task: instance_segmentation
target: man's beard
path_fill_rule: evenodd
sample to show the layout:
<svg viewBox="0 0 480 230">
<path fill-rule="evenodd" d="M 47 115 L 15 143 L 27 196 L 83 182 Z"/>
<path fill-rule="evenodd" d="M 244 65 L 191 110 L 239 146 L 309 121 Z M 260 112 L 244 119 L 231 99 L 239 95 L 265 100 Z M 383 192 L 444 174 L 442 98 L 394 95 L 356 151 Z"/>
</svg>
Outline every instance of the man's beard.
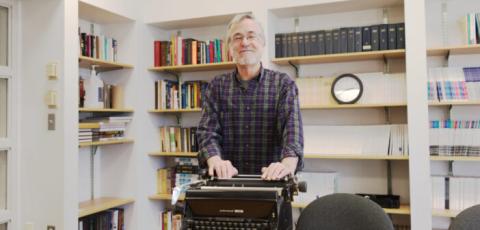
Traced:
<svg viewBox="0 0 480 230">
<path fill-rule="evenodd" d="M 254 55 L 247 55 L 240 57 L 239 57 L 235 55 L 233 58 L 234 58 L 234 62 L 241 65 L 251 65 L 259 63 L 261 60 L 261 56 L 256 54 Z"/>
</svg>

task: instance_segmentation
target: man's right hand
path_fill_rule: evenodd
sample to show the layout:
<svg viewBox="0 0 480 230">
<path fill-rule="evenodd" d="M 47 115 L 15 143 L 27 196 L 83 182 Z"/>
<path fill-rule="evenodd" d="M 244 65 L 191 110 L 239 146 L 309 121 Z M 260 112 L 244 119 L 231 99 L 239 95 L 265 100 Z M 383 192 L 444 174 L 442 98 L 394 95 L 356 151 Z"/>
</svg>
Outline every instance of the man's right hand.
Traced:
<svg viewBox="0 0 480 230">
<path fill-rule="evenodd" d="M 216 174 L 218 178 L 223 179 L 228 179 L 238 174 L 238 170 L 232 165 L 230 161 L 221 159 L 220 156 L 212 156 L 214 157 L 210 157 L 207 161 L 208 167 L 208 172 L 210 176 L 214 176 L 214 172 Z"/>
</svg>

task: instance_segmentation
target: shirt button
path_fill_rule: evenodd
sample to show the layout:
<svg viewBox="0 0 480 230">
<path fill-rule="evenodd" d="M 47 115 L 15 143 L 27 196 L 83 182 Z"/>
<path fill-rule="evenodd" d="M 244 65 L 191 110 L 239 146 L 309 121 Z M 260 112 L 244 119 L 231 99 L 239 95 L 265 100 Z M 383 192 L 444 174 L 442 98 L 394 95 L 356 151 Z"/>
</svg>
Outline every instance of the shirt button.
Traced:
<svg viewBox="0 0 480 230">
<path fill-rule="evenodd" d="M 247 149 L 249 146 L 249 144 L 246 144 Z"/>
<path fill-rule="evenodd" d="M 250 107 L 248 106 L 245 108 L 248 110 L 250 110 Z"/>
<path fill-rule="evenodd" d="M 248 129 L 249 127 L 249 125 L 246 125 L 245 128 Z"/>
</svg>

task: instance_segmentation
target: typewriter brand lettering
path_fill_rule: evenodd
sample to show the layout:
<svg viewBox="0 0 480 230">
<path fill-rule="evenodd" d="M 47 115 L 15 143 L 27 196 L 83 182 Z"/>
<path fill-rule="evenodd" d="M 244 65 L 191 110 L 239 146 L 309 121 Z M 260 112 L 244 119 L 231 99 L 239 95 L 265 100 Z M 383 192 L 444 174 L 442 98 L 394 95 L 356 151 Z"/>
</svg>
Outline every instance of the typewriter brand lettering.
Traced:
<svg viewBox="0 0 480 230">
<path fill-rule="evenodd" d="M 244 213 L 244 210 L 240 209 L 220 209 L 219 212 L 222 213 Z"/>
</svg>

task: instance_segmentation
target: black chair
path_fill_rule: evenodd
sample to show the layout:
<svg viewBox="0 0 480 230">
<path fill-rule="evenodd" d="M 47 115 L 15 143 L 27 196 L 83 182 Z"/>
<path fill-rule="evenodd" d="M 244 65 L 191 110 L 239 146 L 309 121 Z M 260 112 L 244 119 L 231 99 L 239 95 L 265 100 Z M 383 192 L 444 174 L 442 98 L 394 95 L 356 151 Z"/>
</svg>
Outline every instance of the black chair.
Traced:
<svg viewBox="0 0 480 230">
<path fill-rule="evenodd" d="M 308 205 L 301 213 L 298 220 L 296 228 L 298 230 L 392 230 L 394 229 L 391 221 L 389 217 L 380 206 L 370 200 L 356 195 L 350 194 L 337 193 L 321 197 Z"/>
<path fill-rule="evenodd" d="M 471 207 L 464 210 L 458 214 L 456 218 L 452 221 L 450 225 L 449 230 L 476 230 L 480 229 L 480 205 L 476 205 Z"/>
</svg>

